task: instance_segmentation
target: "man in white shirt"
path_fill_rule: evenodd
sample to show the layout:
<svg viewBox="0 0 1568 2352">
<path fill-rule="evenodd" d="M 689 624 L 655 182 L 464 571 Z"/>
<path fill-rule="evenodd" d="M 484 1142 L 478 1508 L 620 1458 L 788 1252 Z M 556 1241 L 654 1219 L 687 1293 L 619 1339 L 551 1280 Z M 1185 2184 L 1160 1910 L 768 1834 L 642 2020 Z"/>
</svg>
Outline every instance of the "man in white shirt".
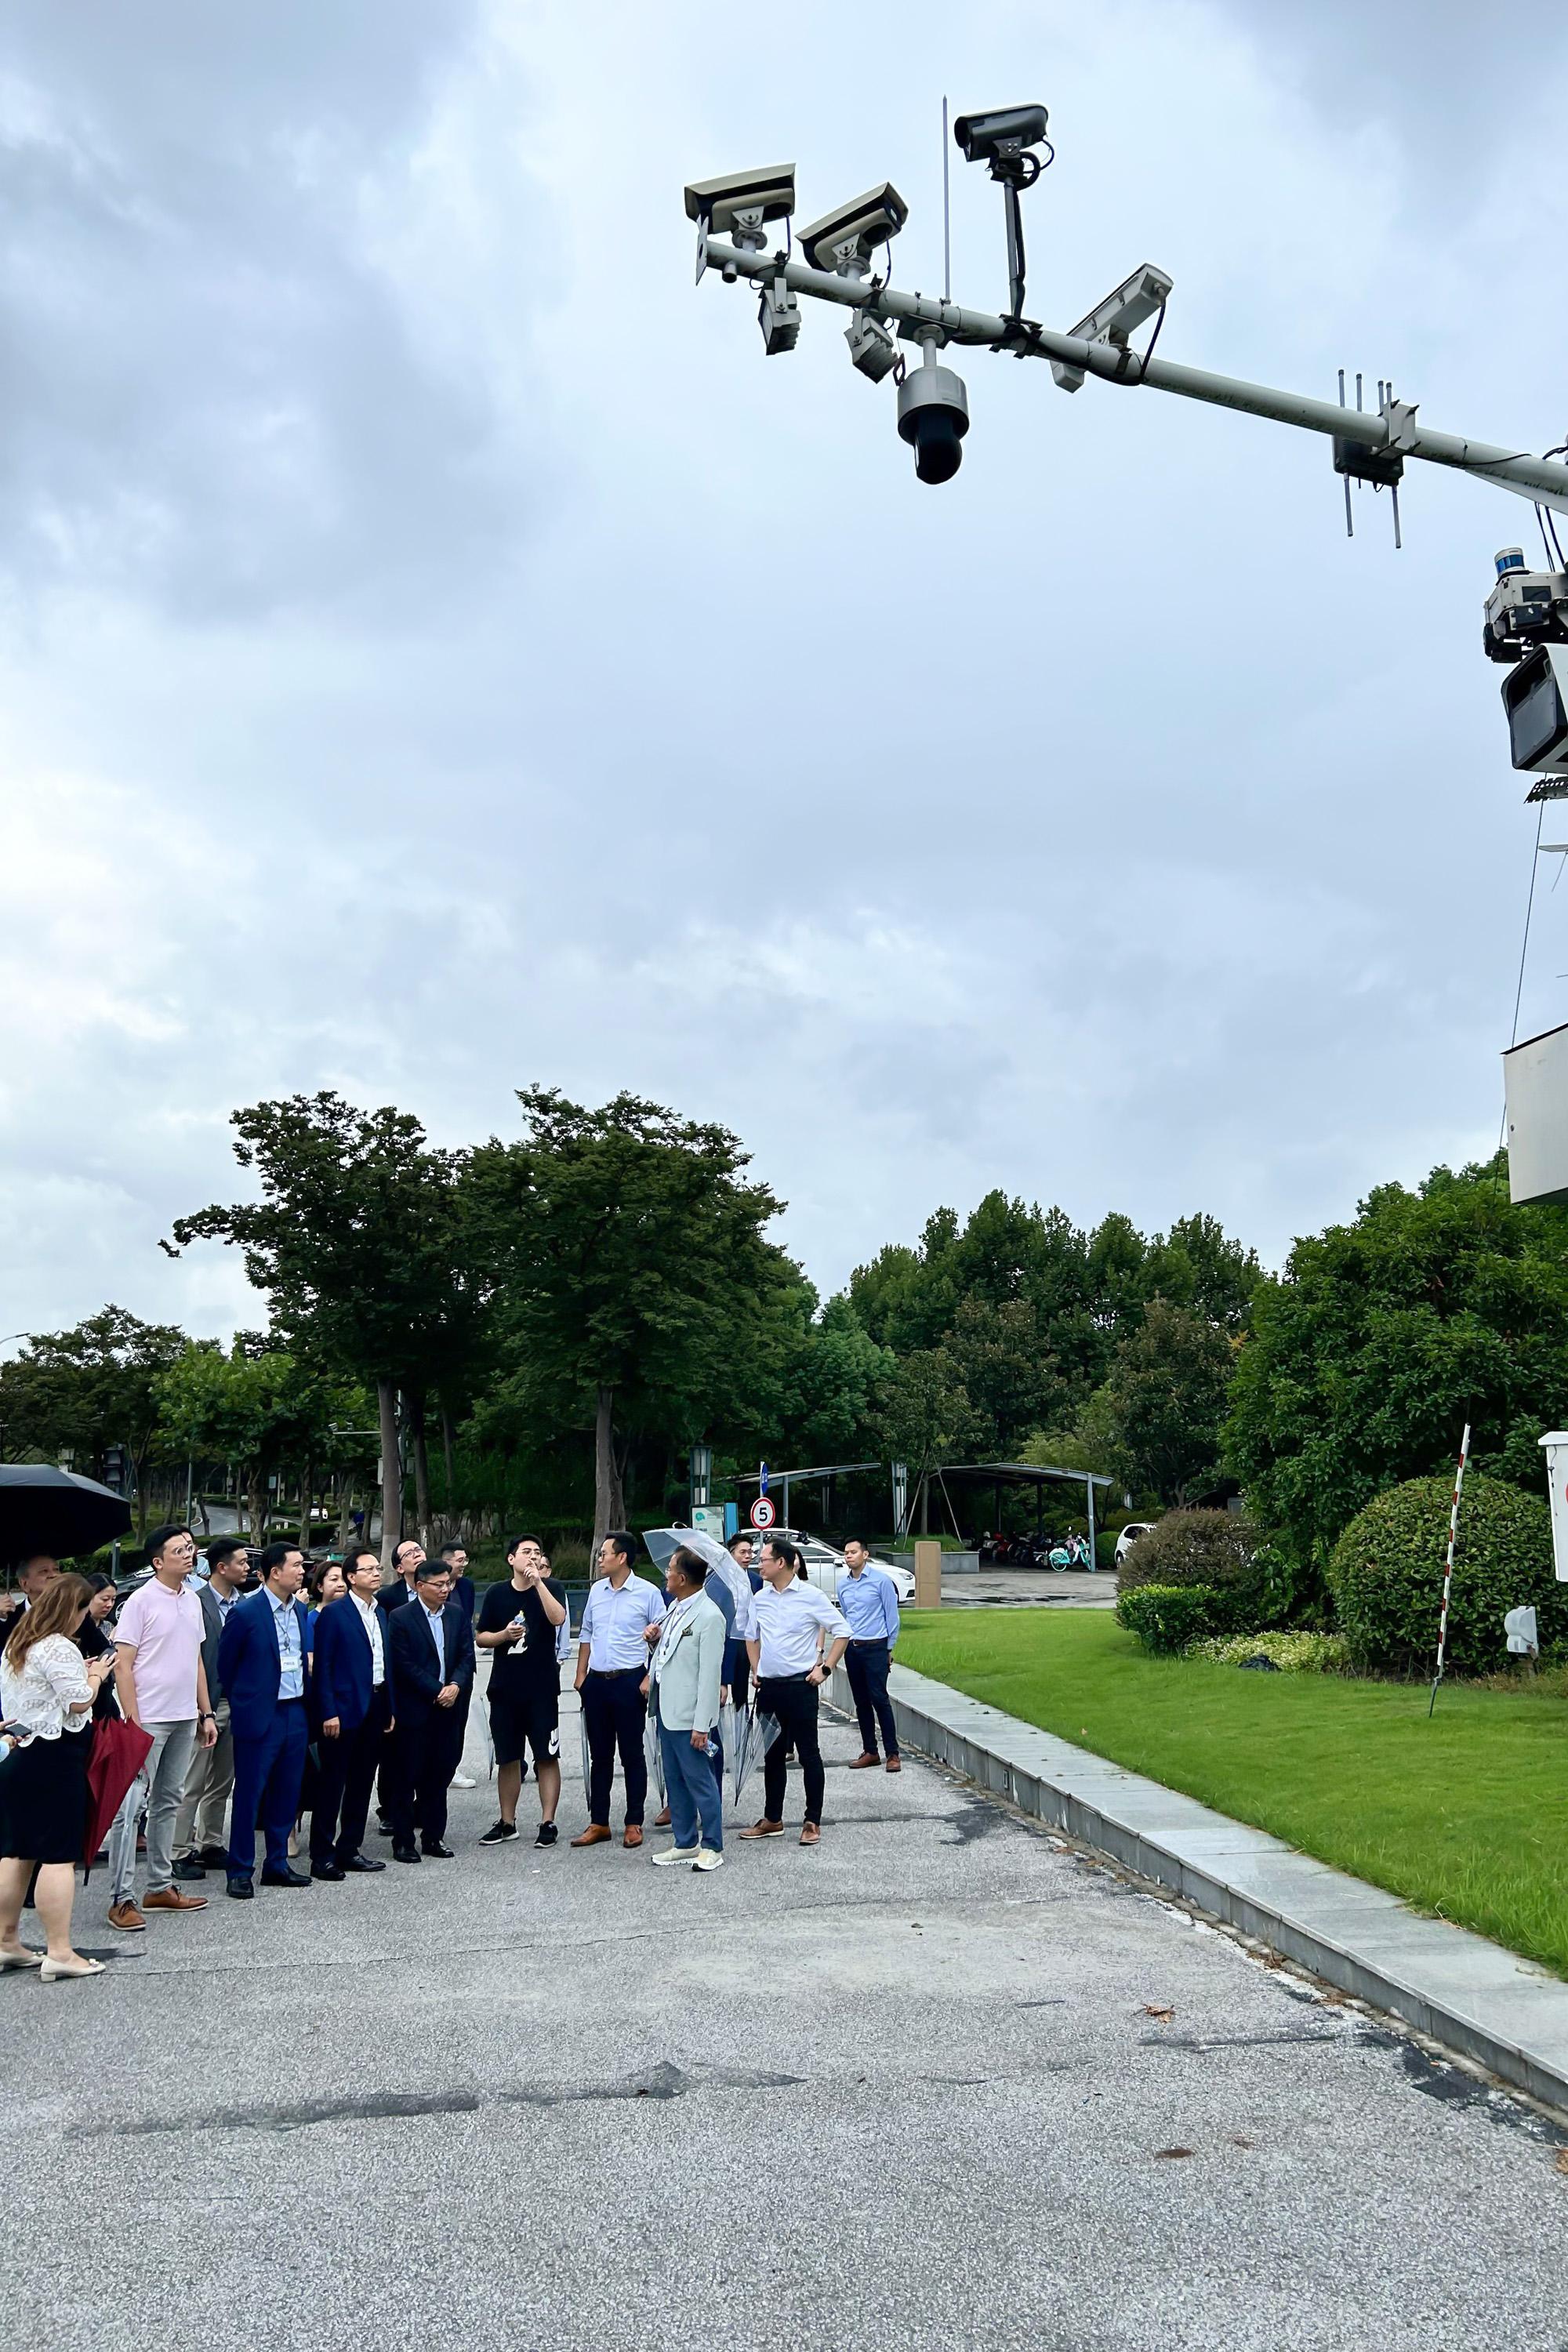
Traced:
<svg viewBox="0 0 1568 2352">
<path fill-rule="evenodd" d="M 626 1791 L 625 1846 L 642 1846 L 647 1781 L 645 1745 L 646 1702 L 641 1686 L 647 1668 L 648 1630 L 663 1619 L 666 1603 L 658 1587 L 633 1575 L 636 1538 L 623 1530 L 606 1536 L 598 1553 L 599 1577 L 590 1590 L 581 1623 L 575 1685 L 582 1702 L 590 1753 L 589 1827 L 570 1842 L 576 1848 L 610 1842 L 609 1814 L 616 1753 L 618 1748 Z"/>
<path fill-rule="evenodd" d="M 750 1662 L 757 1681 L 757 1709 L 776 1718 L 780 1733 L 764 1755 L 764 1808 L 763 1819 L 740 1835 L 748 1840 L 782 1834 L 788 1750 L 792 1741 L 801 1764 L 805 1799 L 801 1845 L 819 1844 L 825 1777 L 818 1739 L 819 1692 L 846 1650 L 851 1629 L 838 1609 L 800 1574 L 801 1557 L 795 1546 L 784 1537 L 768 1538 L 759 1560 L 764 1586 L 756 1597 L 757 1634 L 747 1642 Z M 818 1654 L 824 1633 L 831 1643 L 825 1655 Z"/>
</svg>

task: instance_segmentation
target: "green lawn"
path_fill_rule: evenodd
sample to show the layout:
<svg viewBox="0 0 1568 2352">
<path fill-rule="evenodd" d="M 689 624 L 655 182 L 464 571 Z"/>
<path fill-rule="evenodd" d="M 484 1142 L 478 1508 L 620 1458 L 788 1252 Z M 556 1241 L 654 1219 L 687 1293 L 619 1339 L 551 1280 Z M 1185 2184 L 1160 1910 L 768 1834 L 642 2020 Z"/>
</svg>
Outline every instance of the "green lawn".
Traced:
<svg viewBox="0 0 1568 2352">
<path fill-rule="evenodd" d="M 1107 1611 L 1013 1610 L 904 1613 L 897 1656 L 901 1663 L 1182 1791 L 1568 1976 L 1568 1703 L 1559 1695 L 1447 1685 L 1428 1722 L 1428 1688 L 1312 1675 L 1269 1675 L 1148 1655 Z"/>
</svg>

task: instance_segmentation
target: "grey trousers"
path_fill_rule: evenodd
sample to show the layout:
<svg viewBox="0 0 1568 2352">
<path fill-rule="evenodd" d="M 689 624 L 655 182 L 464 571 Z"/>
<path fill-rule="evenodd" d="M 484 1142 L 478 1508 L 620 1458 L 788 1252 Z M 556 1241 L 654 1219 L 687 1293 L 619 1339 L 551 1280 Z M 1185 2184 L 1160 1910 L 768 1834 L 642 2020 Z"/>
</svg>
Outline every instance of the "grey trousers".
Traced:
<svg viewBox="0 0 1568 2352">
<path fill-rule="evenodd" d="M 188 1768 L 174 1832 L 174 1850 L 176 1860 L 193 1858 L 204 1848 L 226 1846 L 226 1816 L 234 1777 L 234 1753 L 228 1701 L 224 1697 L 215 1708 L 218 1738 L 212 1748 L 195 1748 Z"/>
<path fill-rule="evenodd" d="M 153 1748 L 116 1815 L 109 1837 L 109 1863 L 113 1903 L 132 1900 L 134 1890 L 138 1823 L 142 1805 L 146 1805 L 146 1892 L 163 1891 L 171 1886 L 174 1824 L 196 1737 L 196 1719 L 170 1722 L 146 1722 L 142 1727 L 153 1737 Z"/>
</svg>

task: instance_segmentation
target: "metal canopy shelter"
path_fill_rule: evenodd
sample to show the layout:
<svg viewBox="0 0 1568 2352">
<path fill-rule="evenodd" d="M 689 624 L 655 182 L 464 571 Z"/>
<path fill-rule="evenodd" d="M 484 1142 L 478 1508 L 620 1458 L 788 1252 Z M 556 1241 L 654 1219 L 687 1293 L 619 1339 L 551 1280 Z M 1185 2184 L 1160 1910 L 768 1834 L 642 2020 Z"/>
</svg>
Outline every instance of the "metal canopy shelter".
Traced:
<svg viewBox="0 0 1568 2352">
<path fill-rule="evenodd" d="M 776 1486 L 782 1488 L 782 1524 L 786 1527 L 794 1525 L 790 1514 L 790 1491 L 792 1484 L 819 1479 L 824 1484 L 824 1518 L 830 1516 L 828 1501 L 832 1478 L 849 1473 L 879 1470 L 886 1466 L 877 1462 L 858 1462 L 779 1470 L 769 1468 L 770 1488 Z M 738 1496 L 743 1491 L 760 1486 L 760 1474 L 743 1473 L 736 1475 L 733 1481 Z"/>
<path fill-rule="evenodd" d="M 1096 1486 L 1111 1487 L 1116 1482 L 1108 1475 L 1051 1466 L 1002 1463 L 963 1465 L 934 1464 L 927 1476 L 934 1476 L 945 1486 L 947 1478 L 962 1478 L 992 1485 L 996 1494 L 995 1515 L 999 1522 L 1002 1487 L 1033 1487 L 1037 1497 L 1037 1528 L 1039 1523 L 1039 1502 L 1047 1481 L 1062 1481 L 1084 1486 L 1090 1559 L 1095 1560 L 1097 1518 L 1094 1490 Z"/>
</svg>

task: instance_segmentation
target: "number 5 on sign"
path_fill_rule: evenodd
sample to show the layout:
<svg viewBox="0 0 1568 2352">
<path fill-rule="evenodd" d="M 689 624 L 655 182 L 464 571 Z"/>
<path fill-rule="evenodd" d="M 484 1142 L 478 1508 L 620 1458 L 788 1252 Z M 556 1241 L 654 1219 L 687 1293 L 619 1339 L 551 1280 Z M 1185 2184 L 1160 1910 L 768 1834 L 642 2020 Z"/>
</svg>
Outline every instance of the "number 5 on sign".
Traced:
<svg viewBox="0 0 1568 2352">
<path fill-rule="evenodd" d="M 774 1527 L 777 1516 L 776 1507 L 769 1496 L 761 1494 L 750 1507 L 750 1518 L 752 1526 L 758 1530 L 765 1530 Z"/>
</svg>

